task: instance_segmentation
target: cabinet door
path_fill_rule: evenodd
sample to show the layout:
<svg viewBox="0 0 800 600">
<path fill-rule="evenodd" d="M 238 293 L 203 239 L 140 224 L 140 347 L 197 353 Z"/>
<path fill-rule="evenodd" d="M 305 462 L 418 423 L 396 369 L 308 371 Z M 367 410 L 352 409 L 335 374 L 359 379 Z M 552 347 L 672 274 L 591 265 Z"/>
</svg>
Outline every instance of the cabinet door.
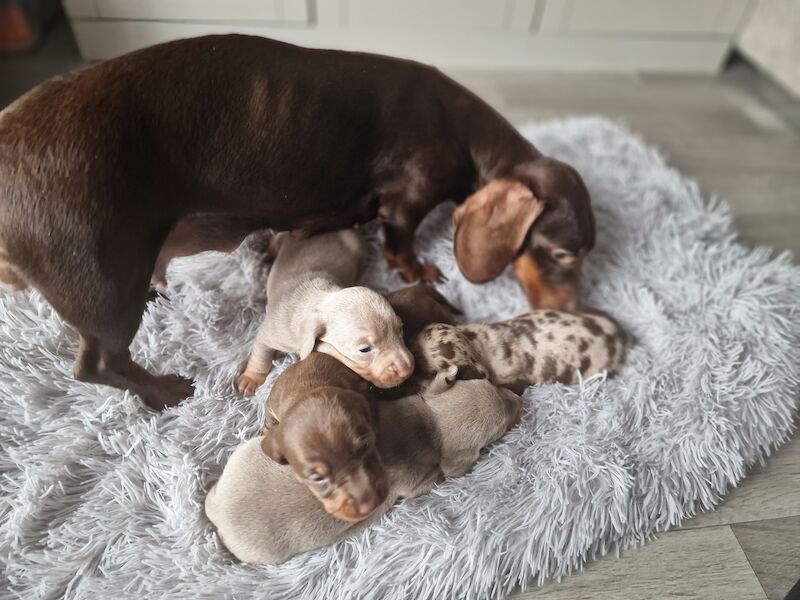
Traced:
<svg viewBox="0 0 800 600">
<path fill-rule="evenodd" d="M 444 33 L 472 31 L 498 31 L 510 29 L 512 20 L 527 12 L 532 13 L 534 2 L 525 0 L 339 0 L 339 8 L 342 25 L 356 29 L 372 28 L 377 29 L 403 28 L 417 30 L 436 30 Z M 335 0 L 319 0 L 321 4 Z"/>
<path fill-rule="evenodd" d="M 544 32 L 600 34 L 608 33 L 623 34 L 729 34 L 735 31 L 746 12 L 748 0 L 545 0 L 540 30 Z"/>
<path fill-rule="evenodd" d="M 242 22 L 255 21 L 308 22 L 308 9 L 306 0 L 95 0 L 95 16 L 104 19 L 132 19 L 174 21 L 220 21 Z M 75 0 L 67 0 L 68 5 Z"/>
</svg>

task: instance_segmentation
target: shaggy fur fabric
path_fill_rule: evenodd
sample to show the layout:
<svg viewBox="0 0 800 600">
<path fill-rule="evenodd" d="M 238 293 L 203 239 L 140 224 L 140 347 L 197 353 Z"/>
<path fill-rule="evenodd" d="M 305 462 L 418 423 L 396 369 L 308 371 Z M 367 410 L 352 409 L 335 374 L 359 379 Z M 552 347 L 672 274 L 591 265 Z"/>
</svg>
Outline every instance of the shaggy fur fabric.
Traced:
<svg viewBox="0 0 800 600">
<path fill-rule="evenodd" d="M 584 176 L 592 194 L 598 222 L 598 246 L 586 266 L 585 300 L 614 314 L 639 340 L 621 377 L 608 380 L 599 375 L 576 386 L 552 385 L 529 388 L 522 423 L 490 449 L 467 477 L 446 481 L 428 496 L 401 503 L 377 524 L 353 540 L 297 558 L 276 569 L 237 564 L 221 545 L 203 513 L 203 499 L 235 445 L 259 431 L 268 384 L 251 400 L 234 395 L 232 382 L 245 358 L 263 311 L 265 268 L 260 262 L 257 236 L 231 255 L 207 254 L 173 263 L 168 297 L 150 305 L 133 348 L 136 358 L 156 372 L 176 371 L 197 379 L 196 395 L 175 409 L 156 415 L 127 393 L 70 379 L 78 339 L 37 294 L 0 294 L 0 489 L 0 557 L 5 564 L 0 594 L 31 598 L 312 598 L 418 599 L 501 597 L 521 583 L 566 575 L 596 555 L 642 542 L 699 511 L 711 509 L 747 470 L 791 435 L 798 402 L 800 327 L 800 271 L 786 254 L 773 258 L 767 249 L 749 250 L 738 244 L 726 205 L 703 202 L 696 185 L 668 167 L 660 155 L 622 128 L 603 119 L 583 118 L 537 124 L 524 131 L 541 149 L 574 164 Z M 440 289 L 473 320 L 503 319 L 527 310 L 521 291 L 509 273 L 489 285 L 471 286 L 460 277 L 452 259 L 449 219 L 451 204 L 432 213 L 418 233 L 418 250 L 449 278 Z M 387 272 L 376 252 L 364 282 L 384 290 L 401 286 L 397 276 Z M 291 359 L 284 357 L 268 381 L 270 385 Z"/>
</svg>

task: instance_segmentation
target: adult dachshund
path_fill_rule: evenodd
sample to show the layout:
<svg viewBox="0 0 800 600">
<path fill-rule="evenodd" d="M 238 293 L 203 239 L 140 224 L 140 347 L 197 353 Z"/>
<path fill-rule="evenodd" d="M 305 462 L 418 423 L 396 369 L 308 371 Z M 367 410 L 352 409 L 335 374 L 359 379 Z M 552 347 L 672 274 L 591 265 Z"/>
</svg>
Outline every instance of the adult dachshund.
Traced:
<svg viewBox="0 0 800 600">
<path fill-rule="evenodd" d="M 432 68 L 412 62 L 364 54 L 306 49 L 257 37 L 230 35 L 182 40 L 147 48 L 41 84 L 0 113 L 0 278 L 16 288 L 35 287 L 80 334 L 81 345 L 75 368 L 75 378 L 133 390 L 155 409 L 173 405 L 191 393 L 191 383 L 174 375 L 153 376 L 130 359 L 129 345 L 138 328 L 154 272 L 159 279 L 170 256 L 207 249 L 234 247 L 246 232 L 267 227 L 303 235 L 348 227 L 378 216 L 385 230 L 385 258 L 409 280 L 437 278 L 435 266 L 419 264 L 412 251 L 413 231 L 428 211 L 444 199 L 468 200 L 458 223 L 456 254 L 464 274 L 477 282 L 492 279 L 515 259 L 521 281 L 536 306 L 571 307 L 581 258 L 594 244 L 594 227 L 587 190 L 573 168 L 544 156 L 480 99 Z M 205 223 L 215 231 L 207 239 L 196 229 Z"/>
</svg>

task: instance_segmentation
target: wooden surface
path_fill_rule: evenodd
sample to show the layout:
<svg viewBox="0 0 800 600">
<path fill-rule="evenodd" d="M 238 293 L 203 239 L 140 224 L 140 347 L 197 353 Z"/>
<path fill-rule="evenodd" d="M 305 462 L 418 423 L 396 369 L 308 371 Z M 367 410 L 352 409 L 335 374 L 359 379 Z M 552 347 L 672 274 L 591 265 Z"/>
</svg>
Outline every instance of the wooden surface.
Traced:
<svg viewBox="0 0 800 600">
<path fill-rule="evenodd" d="M 748 558 L 751 567 L 758 577 L 769 600 L 782 600 L 800 576 L 800 517 L 789 517 L 789 518 L 761 521 L 734 525 L 732 529 L 740 545 Z"/>
<path fill-rule="evenodd" d="M 527 75 L 496 73 L 453 73 L 519 125 L 530 120 L 580 114 L 604 114 L 624 121 L 647 140 L 661 148 L 671 164 L 699 182 L 706 195 L 719 194 L 731 204 L 744 242 L 800 251 L 800 133 L 800 105 L 745 69 L 736 69 L 721 78 L 674 76 Z M 765 466 L 753 469 L 740 487 L 730 492 L 718 509 L 687 522 L 682 529 L 666 533 L 639 549 L 625 552 L 621 558 L 607 557 L 588 565 L 587 570 L 541 588 L 532 587 L 516 598 L 580 599 L 709 598 L 782 598 L 800 575 L 800 438 L 796 438 L 768 459 Z M 81 64 L 67 29 L 61 26 L 39 52 L 13 59 L 0 58 L 0 107 L 41 80 Z"/>
<path fill-rule="evenodd" d="M 595 600 L 656 599 L 675 598 L 705 600 L 764 600 L 765 594 L 733 532 L 728 527 L 705 530 L 676 532 L 664 536 L 638 549 L 624 552 L 620 558 L 606 557 L 589 565 L 583 573 L 578 573 L 563 579 L 562 583 L 554 583 L 516 595 L 515 599 L 588 599 Z"/>
</svg>

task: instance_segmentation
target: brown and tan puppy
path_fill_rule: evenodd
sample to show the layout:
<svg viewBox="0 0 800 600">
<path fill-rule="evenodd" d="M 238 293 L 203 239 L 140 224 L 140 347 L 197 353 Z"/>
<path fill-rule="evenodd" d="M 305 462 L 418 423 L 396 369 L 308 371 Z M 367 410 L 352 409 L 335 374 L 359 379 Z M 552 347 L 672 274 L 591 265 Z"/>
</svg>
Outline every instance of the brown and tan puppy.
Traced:
<svg viewBox="0 0 800 600">
<path fill-rule="evenodd" d="M 432 323 L 444 323 L 451 324 L 455 323 L 454 316 L 462 313 L 434 288 L 425 284 L 418 284 L 413 286 L 402 288 L 386 294 L 387 299 L 395 312 L 402 322 L 404 339 L 406 344 L 410 344 L 424 327 Z"/>
<path fill-rule="evenodd" d="M 375 447 L 374 418 L 374 402 L 366 396 L 369 384 L 346 366 L 327 354 L 312 352 L 308 357 L 288 367 L 276 381 L 267 401 L 267 422 L 263 444 L 264 451 L 277 462 L 289 464 L 297 477 L 320 501 L 328 513 L 342 520 L 357 521 L 367 517 L 385 498 L 387 494 L 385 472 Z"/>
<path fill-rule="evenodd" d="M 629 338 L 616 321 L 600 313 L 568 313 L 550 310 L 541 310 L 498 323 L 461 325 L 433 324 L 423 329 L 411 346 L 417 362 L 417 369 L 414 379 L 423 385 L 439 372 L 457 366 L 459 379 L 488 378 L 492 383 L 520 391 L 533 384 L 542 383 L 577 383 L 579 375 L 585 378 L 605 370 L 611 375 L 617 374 L 624 366 L 629 346 Z"/>
<path fill-rule="evenodd" d="M 287 232 L 279 233 L 272 238 L 269 252 L 274 258 L 267 280 L 267 302 L 266 313 L 257 333 L 246 368 L 237 379 L 236 386 L 240 393 L 251 396 L 264 381 L 272 366 L 272 359 L 276 351 L 298 353 L 303 359 L 315 348 L 333 356 L 376 386 L 384 388 L 396 386 L 410 376 L 413 370 L 413 357 L 402 339 L 402 324 L 384 296 L 368 288 L 354 285 L 366 261 L 368 247 L 362 235 L 353 228 L 320 234 L 300 241 Z"/>
<path fill-rule="evenodd" d="M 414 497 L 426 493 L 444 476 L 460 476 L 467 472 L 478 458 L 481 449 L 500 438 L 518 419 L 521 411 L 521 399 L 514 393 L 494 386 L 485 380 L 452 382 L 452 371 L 439 375 L 422 397 L 418 394 L 397 400 L 378 402 L 378 449 L 385 466 L 389 488 L 386 500 L 367 519 L 355 524 L 332 518 L 296 478 L 291 469 L 272 460 L 263 452 L 264 438 L 255 438 L 241 444 L 230 457 L 218 482 L 209 492 L 205 502 L 206 514 L 215 526 L 222 541 L 239 560 L 250 563 L 279 564 L 300 553 L 331 544 L 353 535 L 378 519 L 401 497 Z"/>
</svg>

